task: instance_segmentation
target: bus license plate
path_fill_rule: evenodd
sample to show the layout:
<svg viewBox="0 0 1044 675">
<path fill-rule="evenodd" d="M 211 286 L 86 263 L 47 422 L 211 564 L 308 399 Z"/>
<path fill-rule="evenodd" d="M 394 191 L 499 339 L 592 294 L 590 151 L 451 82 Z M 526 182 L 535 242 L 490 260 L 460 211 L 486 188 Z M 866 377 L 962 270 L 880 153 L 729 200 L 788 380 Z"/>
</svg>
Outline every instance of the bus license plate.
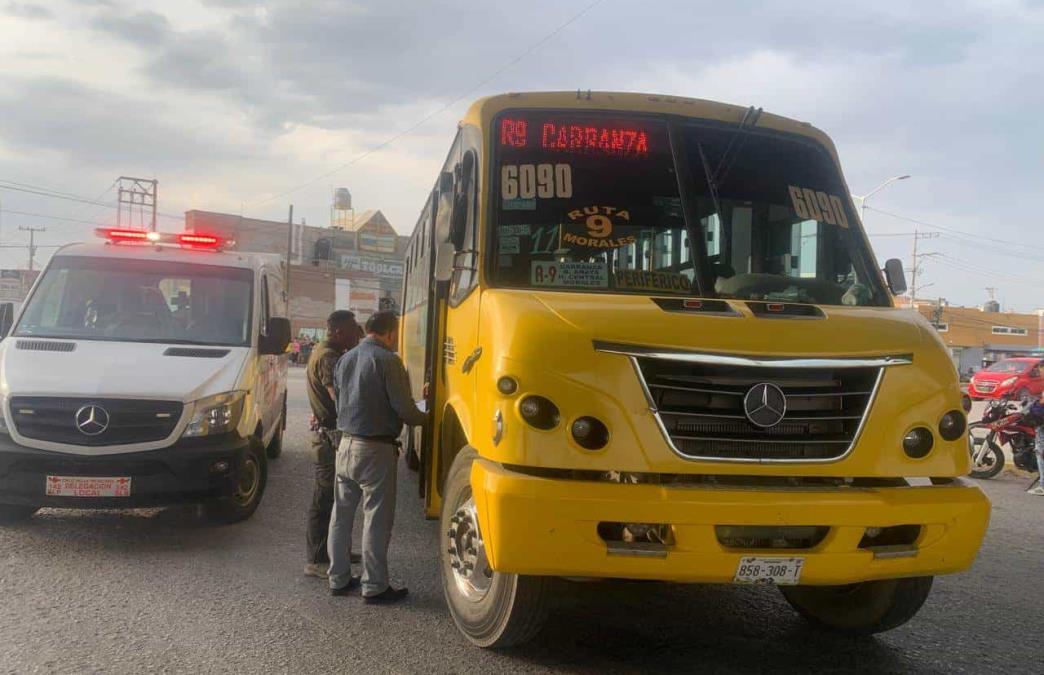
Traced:
<svg viewBox="0 0 1044 675">
<path fill-rule="evenodd" d="M 46 496 L 86 497 L 129 497 L 131 488 L 131 477 L 77 477 L 48 475 L 46 483 Z"/>
<path fill-rule="evenodd" d="M 799 583 L 802 569 L 805 559 L 801 557 L 743 557 L 739 561 L 733 583 L 740 584 L 785 585 L 795 585 Z"/>
</svg>

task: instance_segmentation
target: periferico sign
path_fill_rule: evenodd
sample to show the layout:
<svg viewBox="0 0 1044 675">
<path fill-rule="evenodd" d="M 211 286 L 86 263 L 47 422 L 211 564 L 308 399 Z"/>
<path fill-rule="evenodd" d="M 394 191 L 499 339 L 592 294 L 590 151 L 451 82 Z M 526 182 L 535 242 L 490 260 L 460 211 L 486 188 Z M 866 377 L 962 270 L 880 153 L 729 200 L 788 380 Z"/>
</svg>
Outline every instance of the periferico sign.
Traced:
<svg viewBox="0 0 1044 675">
<path fill-rule="evenodd" d="M 658 271 L 618 270 L 614 274 L 616 288 L 630 290 L 659 291 L 671 293 L 690 293 L 692 288 L 690 280 L 684 275 L 675 273 Z"/>
</svg>

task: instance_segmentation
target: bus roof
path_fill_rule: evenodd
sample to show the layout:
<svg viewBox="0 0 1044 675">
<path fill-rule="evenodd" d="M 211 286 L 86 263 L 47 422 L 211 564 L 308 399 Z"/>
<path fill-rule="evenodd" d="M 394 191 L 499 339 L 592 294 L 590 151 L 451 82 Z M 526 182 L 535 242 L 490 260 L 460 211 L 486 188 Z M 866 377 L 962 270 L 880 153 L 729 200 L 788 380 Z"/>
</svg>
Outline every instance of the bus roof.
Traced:
<svg viewBox="0 0 1044 675">
<path fill-rule="evenodd" d="M 131 244 L 89 243 L 74 243 L 62 247 L 54 253 L 54 257 L 69 256 L 128 259 L 175 262 L 236 268 L 257 269 L 266 264 L 280 265 L 283 261 L 280 255 L 233 251 L 204 251 L 185 249 L 174 246 L 162 246 Z"/>
<path fill-rule="evenodd" d="M 571 92 L 524 92 L 495 95 L 477 100 L 470 106 L 463 119 L 463 123 L 484 126 L 488 125 L 496 114 L 508 109 L 557 109 L 655 113 L 670 114 L 739 124 L 748 107 L 702 99 L 642 93 L 587 91 Z M 837 161 L 836 150 L 829 136 L 811 124 L 764 112 L 758 120 L 757 126 L 813 138 L 827 147 Z"/>
</svg>

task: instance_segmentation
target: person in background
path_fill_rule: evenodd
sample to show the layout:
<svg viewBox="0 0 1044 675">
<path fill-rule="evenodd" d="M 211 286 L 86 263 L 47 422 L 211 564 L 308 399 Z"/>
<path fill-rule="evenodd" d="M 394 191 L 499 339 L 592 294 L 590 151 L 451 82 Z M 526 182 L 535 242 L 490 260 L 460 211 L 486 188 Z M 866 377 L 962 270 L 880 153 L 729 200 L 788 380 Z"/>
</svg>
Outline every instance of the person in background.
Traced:
<svg viewBox="0 0 1044 675">
<path fill-rule="evenodd" d="M 330 562 L 329 581 L 332 596 L 346 595 L 360 585 L 360 577 L 352 577 L 349 555 L 354 515 L 361 500 L 364 511 L 362 553 L 363 573 L 361 578 L 362 596 L 366 604 L 383 604 L 401 601 L 407 596 L 407 588 L 394 588 L 389 585 L 387 555 L 395 512 L 398 441 L 404 423 L 420 427 L 428 417 L 414 403 L 405 369 L 395 352 L 398 344 L 398 318 L 392 311 L 376 312 L 366 322 L 366 337 L 338 361 L 335 375 L 338 391 L 338 429 L 344 433 L 336 457 L 335 502 L 328 541 Z"/>
<path fill-rule="evenodd" d="M 1040 398 L 1030 407 L 1029 414 L 1035 417 L 1038 421 L 1038 425 L 1035 430 L 1035 453 L 1037 457 L 1038 470 L 1039 478 L 1036 486 L 1029 490 L 1027 493 L 1038 496 L 1044 496 L 1044 392 L 1042 392 Z"/>
<path fill-rule="evenodd" d="M 300 363 L 301 345 L 301 340 L 299 337 L 293 339 L 290 344 L 290 360 L 293 365 L 297 365 Z"/>
<path fill-rule="evenodd" d="M 352 312 L 340 309 L 330 314 L 327 320 L 327 339 L 311 350 L 306 369 L 307 388 L 312 415 L 311 443 L 315 465 L 315 482 L 312 501 L 309 507 L 306 543 L 307 562 L 304 569 L 306 575 L 325 579 L 329 560 L 327 553 L 327 540 L 330 516 L 334 500 L 335 456 L 341 435 L 337 428 L 337 410 L 334 377 L 335 366 L 342 355 L 358 343 L 361 331 Z"/>
</svg>

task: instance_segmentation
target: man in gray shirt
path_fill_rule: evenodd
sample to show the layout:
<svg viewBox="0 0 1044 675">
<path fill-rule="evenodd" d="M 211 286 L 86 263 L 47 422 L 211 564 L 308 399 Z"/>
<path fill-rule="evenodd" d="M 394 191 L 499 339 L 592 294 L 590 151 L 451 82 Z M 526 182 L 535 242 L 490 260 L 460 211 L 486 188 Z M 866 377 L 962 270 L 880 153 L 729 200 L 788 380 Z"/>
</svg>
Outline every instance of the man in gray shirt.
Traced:
<svg viewBox="0 0 1044 675">
<path fill-rule="evenodd" d="M 357 346 L 343 355 L 337 363 L 334 380 L 337 391 L 337 426 L 343 434 L 336 456 L 335 502 L 328 535 L 329 583 L 333 596 L 346 595 L 359 585 L 359 578 L 351 576 L 349 555 L 354 516 L 361 500 L 364 511 L 361 584 L 364 601 L 369 604 L 395 603 L 407 597 L 407 588 L 396 589 L 389 586 L 387 556 L 395 510 L 398 439 L 404 423 L 420 427 L 427 417 L 414 403 L 403 364 L 395 352 L 398 341 L 398 317 L 392 312 L 379 312 L 368 318 L 365 328 L 367 335 Z"/>
</svg>

